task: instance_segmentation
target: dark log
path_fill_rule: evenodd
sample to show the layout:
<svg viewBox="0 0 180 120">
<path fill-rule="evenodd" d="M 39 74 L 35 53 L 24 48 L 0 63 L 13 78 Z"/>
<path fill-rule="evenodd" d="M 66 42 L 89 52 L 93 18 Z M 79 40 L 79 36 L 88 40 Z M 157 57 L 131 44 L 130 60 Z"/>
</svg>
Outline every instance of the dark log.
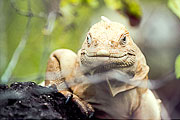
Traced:
<svg viewBox="0 0 180 120">
<path fill-rule="evenodd" d="M 18 82 L 11 84 L 10 87 L 6 85 L 0 84 L 0 118 L 3 119 L 89 119 L 89 116 L 87 116 L 83 113 L 81 111 L 78 107 L 71 99 L 67 102 L 66 99 L 63 94 L 59 93 L 55 86 L 47 87 L 40 86 L 33 82 Z"/>
</svg>

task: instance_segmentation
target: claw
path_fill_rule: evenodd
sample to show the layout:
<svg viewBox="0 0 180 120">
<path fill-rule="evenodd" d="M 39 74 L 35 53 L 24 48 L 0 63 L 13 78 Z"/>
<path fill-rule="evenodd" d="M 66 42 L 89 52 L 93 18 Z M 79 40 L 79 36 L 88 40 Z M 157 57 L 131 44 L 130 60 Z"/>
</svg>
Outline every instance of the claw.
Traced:
<svg viewBox="0 0 180 120">
<path fill-rule="evenodd" d="M 66 99 L 65 104 L 67 104 L 70 100 L 71 98 L 72 100 L 73 95 L 71 94 L 72 95 L 68 95 Z"/>
<path fill-rule="evenodd" d="M 91 118 L 94 116 L 94 112 L 92 112 L 89 116 L 88 118 L 90 119 Z"/>
<path fill-rule="evenodd" d="M 72 93 L 68 91 L 58 91 L 66 97 L 66 99 L 65 104 L 69 104 L 68 103 L 71 99 L 80 109 L 82 113 L 83 113 L 90 118 L 92 118 L 92 117 L 94 114 L 94 110 L 90 104 L 85 102 L 86 101 L 81 100 L 79 97 Z"/>
</svg>

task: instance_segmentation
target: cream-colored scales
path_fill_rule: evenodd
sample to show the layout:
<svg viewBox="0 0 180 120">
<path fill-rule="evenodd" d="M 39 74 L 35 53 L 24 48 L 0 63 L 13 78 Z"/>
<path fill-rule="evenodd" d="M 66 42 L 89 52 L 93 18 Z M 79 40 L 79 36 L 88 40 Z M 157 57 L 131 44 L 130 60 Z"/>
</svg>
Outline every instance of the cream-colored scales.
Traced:
<svg viewBox="0 0 180 120">
<path fill-rule="evenodd" d="M 148 89 L 146 84 L 148 79 L 149 68 L 147 64 L 144 56 L 140 50 L 133 41 L 128 31 L 125 26 L 119 23 L 110 21 L 108 18 L 102 16 L 101 21 L 93 25 L 87 33 L 87 36 L 84 41 L 81 48 L 78 53 L 78 55 L 71 51 L 63 50 L 59 50 L 59 52 L 54 52 L 50 59 L 48 63 L 47 69 L 47 73 L 54 71 L 68 71 L 68 74 L 64 74 L 62 79 L 58 79 L 53 82 L 46 80 L 46 85 L 50 84 L 54 84 L 58 85 L 62 81 L 66 83 L 70 91 L 72 91 L 75 97 L 74 100 L 78 99 L 77 103 L 87 114 L 95 108 L 95 117 L 99 118 L 120 119 L 160 119 L 160 113 L 159 104 L 155 98 L 152 92 Z M 101 72 L 108 71 L 112 70 L 127 75 L 130 79 L 129 81 L 122 77 L 124 75 L 118 74 L 120 77 L 115 76 L 115 74 L 105 74 L 104 76 L 100 76 L 104 79 L 102 83 L 96 80 L 100 80 L 97 75 Z M 84 82 L 78 82 L 76 78 L 83 78 Z M 65 92 L 61 92 L 67 96 L 70 92 Z M 70 85 L 72 82 L 79 84 Z M 88 77 L 83 73 L 89 73 Z M 143 88 L 139 87 L 143 82 Z M 92 81 L 96 82 L 96 84 L 90 82 Z"/>
</svg>

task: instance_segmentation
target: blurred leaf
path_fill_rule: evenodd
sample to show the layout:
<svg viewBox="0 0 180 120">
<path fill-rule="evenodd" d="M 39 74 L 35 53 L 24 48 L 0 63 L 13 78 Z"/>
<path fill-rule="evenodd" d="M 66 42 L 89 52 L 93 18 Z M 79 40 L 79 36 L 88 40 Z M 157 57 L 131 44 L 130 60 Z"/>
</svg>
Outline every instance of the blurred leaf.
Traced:
<svg viewBox="0 0 180 120">
<path fill-rule="evenodd" d="M 141 7 L 138 2 L 138 0 L 122 0 L 123 6 L 123 12 L 129 17 L 130 23 L 132 26 L 136 26 L 139 25 L 140 21 L 141 21 L 142 13 Z"/>
<path fill-rule="evenodd" d="M 137 0 L 104 0 L 105 3 L 108 8 L 118 11 L 120 13 L 122 13 L 128 16 L 130 21 L 130 24 L 133 26 L 139 25 L 141 19 L 142 13 L 142 12 L 141 8 Z"/>
<path fill-rule="evenodd" d="M 82 0 L 61 0 L 60 8 L 70 4 L 76 5 L 80 5 L 78 4 L 82 3 Z"/>
<path fill-rule="evenodd" d="M 60 8 L 65 6 L 68 5 L 69 1 L 68 3 L 68 0 L 62 0 L 60 4 Z"/>
<path fill-rule="evenodd" d="M 117 10 L 122 9 L 122 4 L 121 0 L 104 0 L 105 3 L 107 7 L 109 7 L 111 9 Z"/>
<path fill-rule="evenodd" d="M 100 5 L 99 4 L 98 0 L 87 0 L 88 5 L 94 8 L 96 8 Z"/>
<path fill-rule="evenodd" d="M 97 0 L 61 0 L 60 8 L 70 5 L 80 6 L 81 5 L 87 5 L 93 8 L 97 8 L 99 5 L 99 1 Z"/>
<path fill-rule="evenodd" d="M 133 15 L 138 16 L 136 17 L 141 17 L 142 15 L 142 11 L 140 6 L 137 0 L 123 0 L 126 5 L 127 5 L 129 12 Z"/>
<path fill-rule="evenodd" d="M 175 64 L 175 68 L 176 78 L 179 79 L 180 79 L 180 54 L 176 59 Z"/>
<path fill-rule="evenodd" d="M 83 0 L 69 0 L 71 3 L 76 4 L 80 4 Z"/>
<path fill-rule="evenodd" d="M 168 0 L 168 6 L 180 19 L 180 0 Z"/>
</svg>

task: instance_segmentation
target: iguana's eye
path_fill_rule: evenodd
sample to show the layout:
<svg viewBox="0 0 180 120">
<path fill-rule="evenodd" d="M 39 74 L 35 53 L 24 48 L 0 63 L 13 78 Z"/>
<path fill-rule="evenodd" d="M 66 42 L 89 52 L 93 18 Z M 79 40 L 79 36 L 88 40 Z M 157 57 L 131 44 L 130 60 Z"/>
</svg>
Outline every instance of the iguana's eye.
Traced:
<svg viewBox="0 0 180 120">
<path fill-rule="evenodd" d="M 87 34 L 87 40 L 88 46 L 92 43 L 92 39 L 90 34 Z"/>
<path fill-rule="evenodd" d="M 123 34 L 120 38 L 120 44 L 122 44 L 122 45 L 126 44 L 126 34 Z"/>
</svg>

